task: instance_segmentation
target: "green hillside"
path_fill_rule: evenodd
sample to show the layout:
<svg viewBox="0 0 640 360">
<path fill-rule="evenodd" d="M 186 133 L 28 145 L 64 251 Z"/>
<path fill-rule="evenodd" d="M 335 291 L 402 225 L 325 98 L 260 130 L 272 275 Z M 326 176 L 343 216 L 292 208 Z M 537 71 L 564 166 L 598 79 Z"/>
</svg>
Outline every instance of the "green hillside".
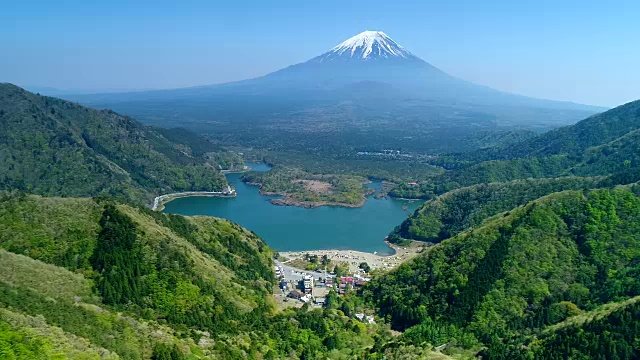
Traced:
<svg viewBox="0 0 640 360">
<path fill-rule="evenodd" d="M 512 343 L 527 344 L 534 335 L 542 333 L 547 327 L 561 322 L 571 316 L 595 309 L 604 304 L 640 295 L 640 203 L 636 187 L 560 192 L 549 195 L 486 220 L 481 226 L 470 229 L 440 243 L 423 255 L 376 279 L 366 290 L 366 298 L 399 329 L 410 329 L 404 334 L 409 338 L 433 343 L 455 341 L 471 347 L 475 341 L 489 346 L 485 358 L 506 358 L 507 348 L 501 348 Z"/>
<path fill-rule="evenodd" d="M 505 149 L 502 154 L 512 157 L 533 156 L 548 156 L 558 154 L 578 154 L 592 147 L 612 142 L 628 133 L 640 128 L 640 100 L 629 103 L 590 117 L 573 125 L 550 131 L 535 138 L 526 140 L 521 143 Z"/>
<path fill-rule="evenodd" d="M 451 171 L 435 174 L 420 186 L 402 185 L 391 194 L 432 198 L 393 231 L 390 241 L 420 240 L 435 243 L 427 251 L 390 272 L 377 272 L 363 290 L 339 297 L 330 292 L 327 307 L 277 310 L 271 296 L 276 281 L 273 270 L 273 251 L 255 234 L 229 221 L 208 217 L 187 217 L 159 213 L 142 206 L 157 194 L 185 190 L 215 190 L 227 184 L 219 170 L 238 167 L 242 159 L 184 129 L 156 129 L 106 110 L 93 110 L 68 102 L 29 93 L 6 83 L 0 86 L 0 120 L 7 130 L 0 133 L 0 237 L 0 359 L 470 359 L 640 359 L 640 150 L 640 102 L 631 103 L 567 127 L 520 142 L 520 146 L 490 149 L 477 155 L 441 157 L 441 165 L 451 160 Z M 275 171 L 264 187 L 291 186 L 291 174 Z M 355 313 L 375 314 L 376 324 L 363 324 Z M 248 174 L 247 181 L 259 179 L 259 174 Z"/>
<path fill-rule="evenodd" d="M 433 176 L 418 186 L 412 186 L 401 184 L 389 193 L 394 196 L 431 199 L 436 196 L 457 188 L 479 184 L 495 182 L 505 182 L 518 179 L 537 178 L 548 178 L 568 176 L 603 176 L 640 168 L 639 134 L 640 128 L 640 101 L 635 101 L 583 120 L 574 125 L 560 128 L 505 148 L 494 148 L 473 153 L 444 155 L 434 160 L 435 164 L 451 170 L 442 174 Z"/>
<path fill-rule="evenodd" d="M 537 359 L 582 358 L 596 359 L 605 356 L 616 357 L 620 359 L 631 359 L 640 357 L 640 321 L 640 297 L 635 297 L 628 300 L 616 303 L 608 304 L 597 310 L 571 317 L 542 334 L 538 340 L 531 345 L 531 350 Z M 521 351 L 519 356 L 526 360 L 527 352 Z M 516 349 L 508 350 L 517 355 Z M 505 356 L 504 359 L 514 358 Z"/>
<path fill-rule="evenodd" d="M 272 251 L 255 235 L 228 221 L 204 217 L 188 218 L 161 214 L 140 208 L 89 199 L 47 198 L 6 193 L 0 200 L 0 247 L 14 253 L 21 254 L 83 274 L 94 280 L 104 303 L 131 308 L 152 308 L 160 318 L 169 318 L 174 322 L 196 325 L 209 320 L 180 316 L 187 310 L 205 306 L 200 311 L 208 311 L 206 303 L 215 298 L 220 306 L 227 307 L 219 324 L 234 319 L 234 315 L 247 313 L 264 304 L 264 294 L 271 291 L 274 280 L 271 264 Z M 113 269 L 118 269 L 117 280 L 109 277 Z"/>
<path fill-rule="evenodd" d="M 227 183 L 218 170 L 223 165 L 227 166 L 239 163 L 240 159 L 201 139 L 197 143 L 192 139 L 197 136 L 180 131 L 171 132 L 143 125 L 128 117 L 121 116 L 109 110 L 94 110 L 64 100 L 32 94 L 13 85 L 0 83 L 0 122 L 3 127 L 0 138 L 0 189 L 18 189 L 32 193 L 57 196 L 90 196 L 105 194 L 136 202 L 149 202 L 157 194 L 188 190 L 221 190 Z"/>
<path fill-rule="evenodd" d="M 185 217 L 158 213 L 145 209 L 102 199 L 51 198 L 6 191 L 0 197 L 0 340 L 0 358 L 33 359 L 66 358 L 183 359 L 211 358 L 216 359 L 333 359 L 375 357 L 381 350 L 373 347 L 374 343 L 384 344 L 391 338 L 383 326 L 363 324 L 354 317 L 355 312 L 363 311 L 361 299 L 352 296 L 334 300 L 326 310 L 294 309 L 278 312 L 270 299 L 275 280 L 271 260 L 273 253 L 256 235 L 228 221 L 209 217 Z M 437 354 L 426 349 L 424 354 Z"/>
<path fill-rule="evenodd" d="M 415 240 L 436 243 L 453 236 L 464 230 L 480 225 L 486 218 L 525 204 L 540 197 L 565 190 L 592 189 L 634 183 L 640 181 L 640 169 L 633 169 L 603 177 L 576 177 L 572 176 L 547 179 L 526 179 L 474 185 L 453 190 L 423 204 L 390 234 L 389 241 L 396 243 L 400 243 L 410 240 Z"/>
</svg>

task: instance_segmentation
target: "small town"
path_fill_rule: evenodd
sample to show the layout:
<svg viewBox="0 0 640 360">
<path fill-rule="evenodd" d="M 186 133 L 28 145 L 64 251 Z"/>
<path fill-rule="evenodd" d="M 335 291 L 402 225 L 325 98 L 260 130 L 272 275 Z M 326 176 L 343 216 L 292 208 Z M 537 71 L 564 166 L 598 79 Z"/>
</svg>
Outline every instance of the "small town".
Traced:
<svg viewBox="0 0 640 360">
<path fill-rule="evenodd" d="M 357 291 L 371 280 L 370 275 L 371 271 L 393 269 L 405 261 L 416 256 L 424 250 L 424 246 L 416 244 L 406 247 L 399 247 L 389 243 L 396 253 L 392 255 L 382 255 L 349 250 L 321 250 L 301 252 L 281 252 L 274 261 L 274 268 L 275 276 L 278 281 L 278 287 L 274 291 L 274 295 L 282 307 L 299 307 L 307 303 L 314 307 L 324 307 L 326 303 L 326 298 L 332 288 L 338 297 L 350 291 Z"/>
<path fill-rule="evenodd" d="M 285 307 L 300 307 L 305 304 L 309 304 L 313 307 L 321 308 L 327 306 L 327 296 L 332 289 L 339 296 L 351 291 L 357 290 L 366 284 L 371 279 L 361 274 L 357 273 L 352 276 L 340 276 L 322 271 L 316 271 L 316 275 L 299 270 L 285 265 L 281 264 L 274 267 L 276 278 L 279 279 L 278 286 L 278 293 L 274 294 L 281 299 Z M 362 322 L 371 324 L 375 323 L 374 317 L 363 313 L 356 313 L 355 317 Z"/>
</svg>

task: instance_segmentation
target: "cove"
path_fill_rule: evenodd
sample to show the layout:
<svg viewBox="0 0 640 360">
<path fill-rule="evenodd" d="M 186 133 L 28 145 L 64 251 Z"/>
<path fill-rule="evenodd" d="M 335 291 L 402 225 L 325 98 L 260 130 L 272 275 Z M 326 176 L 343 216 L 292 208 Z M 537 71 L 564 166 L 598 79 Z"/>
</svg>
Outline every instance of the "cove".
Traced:
<svg viewBox="0 0 640 360">
<path fill-rule="evenodd" d="M 258 187 L 248 185 L 240 181 L 242 174 L 233 173 L 226 175 L 229 182 L 237 191 L 237 196 L 233 198 L 192 196 L 176 199 L 166 204 L 163 212 L 185 215 L 205 215 L 228 219 L 258 234 L 271 247 L 278 251 L 295 251 L 337 249 L 345 249 L 384 254 L 392 254 L 393 250 L 384 243 L 384 238 L 412 212 L 418 207 L 420 203 L 394 199 L 376 199 L 371 195 L 361 208 L 332 207 L 326 206 L 311 209 L 289 206 L 272 205 L 269 200 L 279 196 L 260 196 Z M 247 163 L 254 171 L 268 171 L 269 167 L 265 164 Z M 381 186 L 379 181 L 367 185 L 377 190 Z"/>
</svg>

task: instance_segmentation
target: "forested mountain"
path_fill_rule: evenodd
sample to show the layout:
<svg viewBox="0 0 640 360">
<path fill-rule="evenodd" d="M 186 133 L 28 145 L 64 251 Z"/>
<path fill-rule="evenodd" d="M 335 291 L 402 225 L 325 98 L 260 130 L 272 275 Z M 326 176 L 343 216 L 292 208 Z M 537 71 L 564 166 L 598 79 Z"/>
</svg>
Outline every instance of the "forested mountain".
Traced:
<svg viewBox="0 0 640 360">
<path fill-rule="evenodd" d="M 539 343 L 532 344 L 530 352 L 522 348 L 509 347 L 503 349 L 504 353 L 493 358 L 499 359 L 528 359 L 532 351 L 536 359 L 559 359 L 563 358 L 580 359 L 597 359 L 602 358 L 637 359 L 640 355 L 640 348 L 638 342 L 638 334 L 640 334 L 640 297 L 635 297 L 628 300 L 605 305 L 600 309 L 573 317 L 557 325 L 540 335 Z"/>
<path fill-rule="evenodd" d="M 571 354 L 597 354 L 587 340 L 597 338 L 597 333 L 590 333 L 587 327 L 580 333 L 572 332 L 573 340 L 568 345 L 561 331 L 550 336 L 546 331 L 557 331 L 549 327 L 598 308 L 608 303 L 624 301 L 640 294 L 640 201 L 637 184 L 613 189 L 575 190 L 554 193 L 489 218 L 480 226 L 455 234 L 465 223 L 474 222 L 473 216 L 464 215 L 452 222 L 452 237 L 435 246 L 425 254 L 374 280 L 366 290 L 366 296 L 397 329 L 408 329 L 405 335 L 408 339 L 437 343 L 455 342 L 471 348 L 476 341 L 489 347 L 483 352 L 483 358 L 529 358 L 536 354 L 537 338 L 541 337 L 544 358 L 555 358 L 551 354 L 566 348 L 552 350 L 554 341 L 572 347 Z M 630 313 L 624 313 L 624 326 L 613 320 L 609 324 L 605 318 L 594 322 L 593 326 L 606 329 L 613 335 L 606 339 L 608 345 L 599 348 L 613 350 L 609 358 L 631 359 L 640 356 L 637 341 L 639 333 Z M 488 201 L 488 208 L 500 209 L 502 203 Z M 481 207 L 487 217 L 493 212 Z"/>
<path fill-rule="evenodd" d="M 516 145 L 441 158 L 439 164 L 452 169 L 417 186 L 402 186 L 395 189 L 396 195 L 409 194 L 431 198 L 390 234 L 390 241 L 420 240 L 437 244 L 421 256 L 373 280 L 364 296 L 398 329 L 405 331 L 401 338 L 411 344 L 427 343 L 475 350 L 484 359 L 640 359 L 640 328 L 637 321 L 640 290 L 640 227 L 640 157 L 640 102 L 633 102 L 570 126 L 528 139 Z"/>
<path fill-rule="evenodd" d="M 456 235 L 460 232 L 479 225 L 486 219 L 497 214 L 525 204 L 540 197 L 565 190 L 591 189 L 629 184 L 640 181 L 640 169 L 632 169 L 608 176 L 590 177 L 568 177 L 514 180 L 509 182 L 498 182 L 474 185 L 453 190 L 428 201 L 419 208 L 391 233 L 389 240 L 396 243 L 406 240 L 416 240 L 436 243 Z"/>
<path fill-rule="evenodd" d="M 348 358 L 377 358 L 374 337 L 380 345 L 391 339 L 382 327 L 362 324 L 352 314 L 359 310 L 356 299 L 333 299 L 326 310 L 292 309 L 284 312 L 276 310 L 269 298 L 274 282 L 271 258 L 274 253 L 256 235 L 226 220 L 203 217 L 185 217 L 158 213 L 103 199 L 50 198 L 6 192 L 0 194 L 0 357 L 24 359 L 74 358 L 93 359 L 188 359 L 211 358 L 215 359 Z"/>
<path fill-rule="evenodd" d="M 631 103 L 572 126 L 522 141 L 520 147 L 501 146 L 478 154 L 442 157 L 440 165 L 451 159 L 453 169 L 445 173 L 431 171 L 429 182 L 397 189 L 433 197 L 394 231 L 390 241 L 412 239 L 436 243 L 419 256 L 388 273 L 378 273 L 359 295 L 327 296 L 327 308 L 277 310 L 270 297 L 275 281 L 272 265 L 273 251 L 256 235 L 226 220 L 161 214 L 140 206 L 156 193 L 183 190 L 218 189 L 226 183 L 218 169 L 240 165 L 240 159 L 187 130 L 151 128 L 107 110 L 92 110 L 66 101 L 39 96 L 7 84 L 0 85 L 0 119 L 6 131 L 0 132 L 0 187 L 0 212 L 0 358 L 250 359 L 464 359 L 480 356 L 484 359 L 640 359 L 638 312 L 640 289 L 640 155 L 638 150 L 640 103 Z M 355 319 L 354 313 L 376 310 L 378 324 L 366 325 Z M 387 324 L 404 333 L 392 335 Z"/>
<path fill-rule="evenodd" d="M 227 184 L 219 169 L 222 165 L 231 166 L 241 163 L 240 159 L 203 139 L 193 140 L 198 137 L 183 130 L 163 130 L 143 125 L 128 117 L 121 116 L 111 111 L 89 109 L 64 100 L 36 95 L 9 84 L 0 84 L 0 120 L 3 130 L 0 135 L 0 189 L 18 189 L 42 195 L 85 196 L 104 194 L 138 202 L 147 202 L 158 194 L 186 190 L 220 190 Z"/>
<path fill-rule="evenodd" d="M 454 236 L 467 229 L 480 225 L 485 219 L 502 212 L 507 211 L 549 194 L 559 191 L 601 187 L 609 185 L 604 177 L 587 178 L 575 177 L 552 179 L 527 179 L 501 183 L 480 184 L 453 190 L 425 203 L 406 219 L 402 224 L 398 226 L 390 236 L 390 242 L 400 242 L 404 240 L 416 240 L 436 243 Z"/>
<path fill-rule="evenodd" d="M 635 101 L 586 119 L 574 125 L 560 128 L 513 145 L 497 148 L 491 148 L 472 153 L 445 155 L 434 160 L 434 164 L 450 170 L 429 178 L 418 186 L 402 184 L 392 191 L 391 195 L 402 197 L 417 197 L 429 199 L 453 189 L 478 184 L 494 182 L 505 182 L 517 179 L 536 178 L 548 178 L 564 176 L 605 176 L 615 173 L 621 173 L 640 168 L 640 101 Z"/>
<path fill-rule="evenodd" d="M 590 148 L 610 143 L 640 128 L 640 99 L 590 117 L 575 124 L 550 131 L 535 138 L 527 140 L 517 145 L 512 146 L 504 150 L 501 155 L 510 157 L 537 156 L 547 156 L 561 154 L 577 154 Z"/>
</svg>

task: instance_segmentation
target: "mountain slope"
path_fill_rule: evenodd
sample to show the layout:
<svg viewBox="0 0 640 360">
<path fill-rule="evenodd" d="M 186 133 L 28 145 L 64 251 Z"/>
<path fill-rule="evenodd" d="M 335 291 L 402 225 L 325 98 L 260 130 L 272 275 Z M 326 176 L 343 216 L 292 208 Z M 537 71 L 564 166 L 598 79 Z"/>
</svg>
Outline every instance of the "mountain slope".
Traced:
<svg viewBox="0 0 640 360">
<path fill-rule="evenodd" d="M 316 62 L 335 61 L 333 60 L 347 61 L 359 59 L 370 61 L 385 59 L 387 60 L 414 57 L 411 53 L 405 49 L 383 32 L 379 31 L 370 31 L 368 30 L 354 36 L 336 46 L 328 52 L 312 60 Z"/>
<path fill-rule="evenodd" d="M 102 347 L 124 358 L 148 360 L 156 345 L 165 343 L 179 345 L 182 352 L 198 351 L 200 355 L 217 353 L 221 357 L 232 352 L 221 341 L 210 339 L 222 333 L 233 334 L 239 320 L 253 317 L 253 310 L 266 308 L 265 294 L 269 293 L 274 282 L 271 261 L 272 251 L 255 235 L 227 221 L 209 218 L 186 218 L 161 214 L 116 203 L 100 203 L 91 199 L 51 198 L 4 193 L 0 201 L 0 248 L 10 251 L 0 250 L 0 321 L 8 322 L 11 328 L 40 334 L 53 325 L 60 329 L 45 340 L 56 347 L 75 348 L 78 341 L 89 348 Z M 197 347 L 189 329 L 209 330 L 209 335 L 200 334 L 205 340 Z"/>
<path fill-rule="evenodd" d="M 611 185 L 606 177 L 565 177 L 554 179 L 529 179 L 515 180 L 510 182 L 481 184 L 461 188 L 448 192 L 429 201 L 422 205 L 391 233 L 389 238 L 390 242 L 401 242 L 405 240 L 415 240 L 436 243 L 456 235 L 461 232 L 478 226 L 487 218 L 522 205 L 539 198 L 560 191 L 602 187 Z"/>
<path fill-rule="evenodd" d="M 591 147 L 602 145 L 614 141 L 635 130 L 640 129 L 640 100 L 623 105 L 580 121 L 574 125 L 560 128 L 549 132 L 504 150 L 504 156 L 546 156 L 558 154 L 577 154 Z"/>
<path fill-rule="evenodd" d="M 453 169 L 430 179 L 416 187 L 401 185 L 390 193 L 395 196 L 430 198 L 456 188 L 491 182 L 505 182 L 517 179 L 536 178 L 548 178 L 566 176 L 607 176 L 613 174 L 632 173 L 640 169 L 640 126 L 640 101 L 635 101 L 583 120 L 574 125 L 563 127 L 507 147 L 486 149 L 472 153 L 443 156 L 438 163 Z"/>
<path fill-rule="evenodd" d="M 0 189 L 16 188 L 43 195 L 88 196 L 106 194 L 136 201 L 148 201 L 159 193 L 189 190 L 221 190 L 227 182 L 216 168 L 218 164 L 208 160 L 207 152 L 222 151 L 211 143 L 208 151 L 200 149 L 195 155 L 187 142 L 172 137 L 164 131 L 140 124 L 130 118 L 121 116 L 109 110 L 93 110 L 63 100 L 35 95 L 10 84 L 0 84 L 0 118 L 3 128 L 0 139 Z"/>
<path fill-rule="evenodd" d="M 532 347 L 533 352 L 538 359 L 576 358 L 597 358 L 605 354 L 610 357 L 616 356 L 621 359 L 632 359 L 640 357 L 640 348 L 638 341 L 640 334 L 640 324 L 637 320 L 640 316 L 640 296 L 617 303 L 609 304 L 595 311 L 570 318 L 543 334 L 540 338 Z M 526 358 L 526 353 L 521 356 Z"/>
<path fill-rule="evenodd" d="M 270 298 L 275 282 L 271 259 L 273 252 L 254 234 L 226 220 L 207 217 L 187 217 L 163 214 L 112 201 L 87 198 L 47 198 L 19 193 L 0 192 L 0 357 L 18 354 L 24 358 L 75 358 L 140 359 L 339 359 L 368 356 L 380 350 L 372 345 L 386 343 L 391 337 L 382 326 L 362 324 L 353 314 L 363 311 L 361 301 L 354 297 L 336 298 L 326 309 L 296 308 L 278 311 Z"/>
<path fill-rule="evenodd" d="M 401 91 L 406 87 L 405 94 L 417 99 L 424 98 L 454 99 L 458 102 L 472 104 L 511 106 L 525 106 L 562 109 L 570 109 L 596 112 L 600 108 L 583 105 L 536 99 L 505 93 L 459 79 L 449 75 L 411 53 L 381 31 L 364 31 L 339 44 L 327 52 L 302 63 L 290 66 L 258 78 L 222 84 L 179 89 L 129 93 L 125 95 L 111 94 L 99 94 L 95 97 L 78 97 L 90 102 L 93 98 L 102 103 L 109 102 L 151 100 L 204 99 L 208 96 L 227 94 L 231 95 L 268 94 L 275 89 L 279 89 L 292 97 L 301 90 L 335 89 L 348 84 L 366 81 L 391 84 Z M 331 95 L 328 93 L 312 93 L 324 97 Z"/>
<path fill-rule="evenodd" d="M 188 219 L 179 216 L 167 215 L 123 205 L 114 206 L 97 202 L 91 199 L 59 198 L 45 198 L 6 193 L 0 199 L 0 247 L 12 252 L 26 255 L 38 260 L 75 270 L 88 271 L 96 266 L 95 252 L 101 250 L 111 253 L 119 250 L 100 248 L 100 243 L 110 217 L 127 219 L 114 225 L 123 226 L 125 231 L 138 239 L 139 246 L 153 252 L 141 257 L 138 262 L 149 261 L 153 268 L 170 269 L 177 265 L 166 265 L 172 262 L 193 267 L 193 271 L 183 270 L 182 276 L 200 282 L 214 279 L 221 291 L 220 298 L 235 304 L 242 309 L 250 309 L 257 305 L 250 300 L 255 289 L 264 292 L 271 289 L 265 282 L 273 282 L 270 258 L 271 250 L 255 235 L 230 222 L 213 218 L 199 217 Z M 246 282 L 252 285 L 244 291 L 240 285 Z M 164 281 L 147 276 L 147 281 Z"/>
<path fill-rule="evenodd" d="M 636 221 L 640 216 L 640 200 L 628 187 L 587 191 L 566 191 L 546 196 L 485 221 L 482 226 L 469 230 L 442 242 L 423 255 L 374 280 L 366 290 L 367 297 L 380 309 L 381 315 L 388 316 L 396 328 L 408 328 L 417 324 L 434 322 L 440 326 L 453 326 L 473 335 L 500 353 L 500 341 L 520 341 L 528 334 L 539 334 L 548 326 L 556 324 L 577 313 L 594 309 L 605 303 L 624 300 L 640 294 L 640 284 L 638 280 L 640 257 L 640 224 Z"/>
</svg>

